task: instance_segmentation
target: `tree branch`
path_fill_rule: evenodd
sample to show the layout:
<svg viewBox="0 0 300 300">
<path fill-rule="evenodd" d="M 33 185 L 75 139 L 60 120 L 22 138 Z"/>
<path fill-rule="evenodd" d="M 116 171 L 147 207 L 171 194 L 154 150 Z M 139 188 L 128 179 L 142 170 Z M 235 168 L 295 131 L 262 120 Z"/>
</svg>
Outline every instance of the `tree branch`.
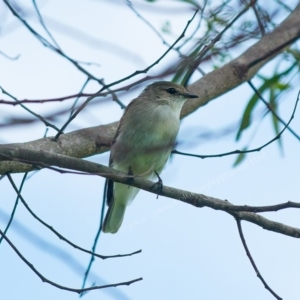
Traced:
<svg viewBox="0 0 300 300">
<path fill-rule="evenodd" d="M 199 98 L 187 101 L 183 108 L 181 115 L 182 119 L 210 101 L 252 78 L 262 66 L 263 66 L 276 55 L 281 52 L 300 37 L 300 3 L 283 22 L 272 32 L 266 35 L 260 40 L 237 58 L 220 68 L 213 71 L 189 86 L 189 89 L 192 93 L 197 94 Z M 45 150 L 55 153 L 76 157 L 86 157 L 104 152 L 109 150 L 111 142 L 117 127 L 118 122 L 84 129 L 61 135 L 57 143 L 48 138 L 41 139 L 21 144 L 11 144 L 12 147 L 20 147 L 28 149 Z M 2 161 L 0 164 L 0 175 L 9 172 L 25 172 L 33 170 L 33 166 L 22 164 L 18 162 Z"/>
<path fill-rule="evenodd" d="M 113 137 L 117 128 L 118 123 L 111 123 L 111 124 L 92 127 L 68 133 L 60 136 L 58 142 L 53 141 L 53 139 L 48 137 L 25 143 L 8 144 L 6 145 L 15 148 L 21 148 L 29 150 L 46 150 L 53 153 L 61 154 L 73 157 L 85 157 L 108 151 Z M 18 162 L 6 161 L 0 161 L 0 175 L 9 172 L 13 173 L 20 172 L 26 172 L 34 170 L 34 166 Z"/>
<path fill-rule="evenodd" d="M 114 181 L 137 187 L 152 193 L 179 200 L 197 207 L 208 207 L 217 210 L 221 210 L 235 217 L 255 224 L 267 230 L 279 233 L 296 238 L 300 238 L 300 229 L 296 228 L 277 222 L 269 220 L 251 211 L 270 211 L 292 207 L 299 208 L 299 204 L 294 205 L 294 202 L 287 202 L 286 204 L 279 206 L 278 205 L 266 207 L 236 206 L 228 202 L 212 197 L 187 191 L 164 186 L 162 192 L 157 185 L 153 185 L 152 181 L 147 180 L 137 177 L 131 178 L 126 174 L 100 164 L 64 155 L 57 154 L 42 150 L 29 150 L 18 146 L 4 145 L 0 145 L 0 160 L 11 160 L 29 163 L 36 167 L 59 166 L 57 167 L 79 171 L 104 177 Z"/>
<path fill-rule="evenodd" d="M 237 58 L 220 68 L 213 71 L 189 86 L 189 90 L 194 94 L 196 94 L 200 97 L 187 101 L 185 104 L 182 111 L 181 116 L 185 117 L 210 101 L 249 80 L 257 73 L 259 69 L 272 59 L 278 54 L 284 51 L 286 47 L 295 42 L 300 36 L 300 4 L 298 4 L 290 15 L 272 32 L 264 36 L 256 43 Z"/>
</svg>

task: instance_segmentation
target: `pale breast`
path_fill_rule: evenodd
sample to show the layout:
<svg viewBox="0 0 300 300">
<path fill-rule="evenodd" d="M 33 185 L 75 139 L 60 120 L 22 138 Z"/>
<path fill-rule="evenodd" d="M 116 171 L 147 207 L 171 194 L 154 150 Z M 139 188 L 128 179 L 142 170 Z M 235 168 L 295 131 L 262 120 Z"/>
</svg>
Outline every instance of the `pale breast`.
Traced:
<svg viewBox="0 0 300 300">
<path fill-rule="evenodd" d="M 153 174 L 154 171 L 160 173 L 167 161 L 174 146 L 180 123 L 179 118 L 179 114 L 175 113 L 168 105 L 162 105 L 160 106 L 152 106 L 150 111 L 141 110 L 141 111 L 136 110 L 136 114 L 130 114 L 128 115 L 131 119 L 124 123 L 117 139 L 111 150 L 111 156 L 113 160 L 114 169 L 115 168 L 127 173 L 130 167 L 135 175 L 141 175 L 145 173 Z M 144 177 L 148 177 L 146 174 Z"/>
</svg>

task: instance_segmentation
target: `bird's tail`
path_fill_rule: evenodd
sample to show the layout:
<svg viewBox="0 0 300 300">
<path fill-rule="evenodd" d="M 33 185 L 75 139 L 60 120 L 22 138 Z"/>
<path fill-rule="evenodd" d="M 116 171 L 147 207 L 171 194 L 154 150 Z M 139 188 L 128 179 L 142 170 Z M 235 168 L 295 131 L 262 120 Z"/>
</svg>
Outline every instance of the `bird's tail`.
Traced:
<svg viewBox="0 0 300 300">
<path fill-rule="evenodd" d="M 109 207 L 104 220 L 102 227 L 102 231 L 106 233 L 116 233 L 119 229 L 122 223 L 124 217 L 126 206 L 124 203 L 119 203 L 115 201 L 112 201 L 111 205 Z"/>
</svg>

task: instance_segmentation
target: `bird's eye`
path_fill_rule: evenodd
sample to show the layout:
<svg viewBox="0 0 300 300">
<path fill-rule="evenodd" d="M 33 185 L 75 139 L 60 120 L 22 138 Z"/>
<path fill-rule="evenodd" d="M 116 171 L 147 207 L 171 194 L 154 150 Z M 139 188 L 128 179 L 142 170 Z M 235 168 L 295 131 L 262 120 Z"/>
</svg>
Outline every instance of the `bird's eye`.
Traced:
<svg viewBox="0 0 300 300">
<path fill-rule="evenodd" d="M 178 92 L 173 88 L 168 88 L 166 91 L 170 94 L 174 94 Z"/>
</svg>

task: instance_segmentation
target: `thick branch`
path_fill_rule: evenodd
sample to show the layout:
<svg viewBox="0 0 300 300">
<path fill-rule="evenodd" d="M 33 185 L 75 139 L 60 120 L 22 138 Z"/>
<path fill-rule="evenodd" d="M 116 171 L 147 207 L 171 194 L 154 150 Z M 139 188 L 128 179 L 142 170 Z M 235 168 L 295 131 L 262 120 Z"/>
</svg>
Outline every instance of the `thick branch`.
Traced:
<svg viewBox="0 0 300 300">
<path fill-rule="evenodd" d="M 253 77 L 257 71 L 275 56 L 299 38 L 300 34 L 300 3 L 289 16 L 272 32 L 266 35 L 259 41 L 237 58 L 220 68 L 208 74 L 188 87 L 192 93 L 199 95 L 199 98 L 187 101 L 183 109 L 181 117 L 185 117 L 210 101 L 236 87 Z M 48 138 L 38 140 L 22 144 L 13 144 L 12 147 L 23 147 L 28 149 L 43 150 L 75 157 L 85 157 L 97 154 L 102 153 L 108 150 L 118 124 L 119 123 L 115 122 L 110 124 L 98 126 L 72 132 L 62 135 L 57 143 Z M 7 161 L 5 162 L 0 162 L 0 174 L 7 172 L 23 172 L 33 170 L 32 166 Z"/>
<path fill-rule="evenodd" d="M 21 144 L 16 143 L 7 145 L 16 148 L 21 147 L 24 149 L 39 151 L 37 150 L 45 150 L 54 153 L 61 154 L 73 157 L 78 157 L 78 158 L 90 156 L 108 151 L 110 147 L 111 141 L 115 133 L 118 123 L 114 123 L 103 126 L 92 127 L 68 133 L 60 136 L 58 142 L 55 141 L 51 138 L 44 138 Z M 15 173 L 18 172 L 26 172 L 31 171 L 35 168 L 31 165 L 18 162 L 6 161 L 0 161 L 0 175 L 9 172 Z"/>
<path fill-rule="evenodd" d="M 199 97 L 186 102 L 182 111 L 182 118 L 193 112 L 201 106 L 205 105 L 211 100 L 225 93 L 251 79 L 257 72 L 263 66 L 277 55 L 285 50 L 290 45 L 300 38 L 300 4 L 298 4 L 292 13 L 272 32 L 266 35 L 237 58 L 220 68 L 213 71 L 189 86 L 189 90 L 194 94 L 197 94 Z"/>
<path fill-rule="evenodd" d="M 85 174 L 95 174 L 115 181 L 134 186 L 155 194 L 159 193 L 163 196 L 179 200 L 197 207 L 209 207 L 216 210 L 221 210 L 226 212 L 237 218 L 253 223 L 265 229 L 300 239 L 300 229 L 269 220 L 253 212 L 249 212 L 252 208 L 249 206 L 235 206 L 228 202 L 201 194 L 192 193 L 187 191 L 164 186 L 162 193 L 157 185 L 153 185 L 152 181 L 147 180 L 137 177 L 132 180 L 128 175 L 102 165 L 80 159 L 41 150 L 40 151 L 24 149 L 20 147 L 5 145 L 0 145 L 0 160 L 18 160 L 24 162 L 30 162 L 34 165 L 39 167 L 56 166 L 62 168 L 85 172 Z M 299 204 L 295 205 L 291 202 L 291 207 L 299 207 Z M 289 207 L 287 203 L 285 207 Z"/>
</svg>

